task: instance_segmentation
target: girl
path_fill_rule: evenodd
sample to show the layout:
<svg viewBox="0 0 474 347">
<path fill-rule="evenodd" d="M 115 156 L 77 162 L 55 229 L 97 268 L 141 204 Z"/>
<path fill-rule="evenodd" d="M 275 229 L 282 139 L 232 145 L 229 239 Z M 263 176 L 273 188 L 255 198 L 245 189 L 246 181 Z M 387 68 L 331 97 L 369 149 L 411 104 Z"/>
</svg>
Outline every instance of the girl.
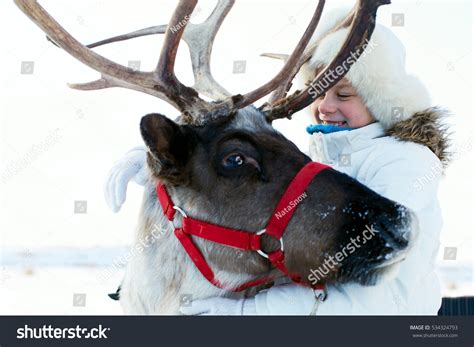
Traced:
<svg viewBox="0 0 474 347">
<path fill-rule="evenodd" d="M 436 108 L 430 108 L 430 99 L 425 86 L 417 79 L 405 72 L 405 48 L 392 32 L 381 25 L 377 25 L 371 38 L 370 47 L 351 68 L 343 79 L 314 102 L 310 108 L 314 123 L 306 129 L 310 134 L 309 154 L 312 159 L 326 164 L 355 178 L 376 192 L 409 208 L 416 214 L 419 222 L 419 234 L 404 262 L 400 265 L 398 273 L 392 273 L 392 278 L 385 278 L 376 285 L 369 287 L 353 283 L 329 286 L 327 300 L 315 307 L 315 296 L 312 289 L 292 284 L 277 285 L 260 292 L 253 298 L 235 300 L 224 298 L 212 298 L 194 301 L 191 305 L 181 309 L 183 314 L 224 315 L 256 314 L 269 315 L 315 314 L 322 315 L 436 315 L 441 303 L 440 286 L 434 270 L 434 263 L 439 245 L 439 235 L 442 223 L 441 213 L 437 199 L 438 184 L 447 161 L 447 148 L 446 132 L 440 121 L 443 112 Z M 317 71 L 328 65 L 343 43 L 348 32 L 345 28 L 335 31 L 330 30 L 347 15 L 348 10 L 340 9 L 327 16 L 328 20 L 320 25 L 313 39 L 321 40 L 310 60 L 300 71 L 300 76 L 306 81 L 312 81 Z M 136 148 L 114 167 L 106 188 L 106 199 L 113 210 L 117 212 L 125 200 L 126 187 L 129 180 L 142 181 L 145 161 L 145 148 Z"/>
</svg>

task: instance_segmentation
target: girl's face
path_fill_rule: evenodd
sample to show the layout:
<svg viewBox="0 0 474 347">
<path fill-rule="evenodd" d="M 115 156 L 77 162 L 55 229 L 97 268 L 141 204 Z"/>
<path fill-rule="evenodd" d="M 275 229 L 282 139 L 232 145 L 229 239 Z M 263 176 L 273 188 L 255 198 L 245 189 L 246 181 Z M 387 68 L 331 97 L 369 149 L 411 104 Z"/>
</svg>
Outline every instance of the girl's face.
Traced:
<svg viewBox="0 0 474 347">
<path fill-rule="evenodd" d="M 359 128 L 367 125 L 375 121 L 361 99 L 357 94 L 355 90 L 348 80 L 344 78 L 324 94 L 319 97 L 310 107 L 314 120 L 318 124 L 328 124 L 342 127 Z"/>
</svg>

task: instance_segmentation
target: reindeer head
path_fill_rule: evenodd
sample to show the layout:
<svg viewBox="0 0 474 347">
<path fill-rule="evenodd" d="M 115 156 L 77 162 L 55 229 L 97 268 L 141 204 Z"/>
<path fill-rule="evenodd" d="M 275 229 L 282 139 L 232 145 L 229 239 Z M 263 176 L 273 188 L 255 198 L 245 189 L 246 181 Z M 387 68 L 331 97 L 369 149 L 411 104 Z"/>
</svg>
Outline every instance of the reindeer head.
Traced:
<svg viewBox="0 0 474 347">
<path fill-rule="evenodd" d="M 219 1 L 215 9 L 206 21 L 198 25 L 186 22 L 198 0 L 180 0 L 168 26 L 153 27 L 93 44 L 90 48 L 101 44 L 150 34 L 165 33 L 163 49 L 156 69 L 151 72 L 135 71 L 115 63 L 95 53 L 75 40 L 34 0 L 14 0 L 47 33 L 51 40 L 84 63 L 100 72 L 103 76 L 95 82 L 71 85 L 75 89 L 88 90 L 112 87 L 123 87 L 151 94 L 167 101 L 183 113 L 175 122 L 161 114 L 150 114 L 142 118 L 140 128 L 142 136 L 149 149 L 147 162 L 154 180 L 164 183 L 173 199 L 189 216 L 227 227 L 256 232 L 265 227 L 285 189 L 302 167 L 312 160 L 271 126 L 274 119 L 288 117 L 310 104 L 318 95 L 311 86 L 328 77 L 344 60 L 350 65 L 349 56 L 362 54 L 361 46 L 369 39 L 374 27 L 377 7 L 390 1 L 360 0 L 350 15 L 338 25 L 352 26 L 346 42 L 333 60 L 304 91 L 286 96 L 295 75 L 309 57 L 305 50 L 322 14 L 324 1 L 320 1 L 306 31 L 279 74 L 266 84 L 245 95 L 231 95 L 215 81 L 210 72 L 209 63 L 213 40 L 224 18 L 235 1 Z M 353 281 L 372 285 L 378 277 L 404 256 L 412 236 L 413 215 L 405 208 L 377 194 L 348 176 L 328 168 L 317 175 L 300 199 L 294 202 L 298 208 L 285 233 L 286 266 L 290 271 L 299 273 L 310 283 L 315 276 L 320 282 Z M 209 262 L 221 270 L 258 275 L 272 272 L 271 263 L 253 251 L 239 258 L 241 251 L 200 240 L 200 245 L 206 248 Z M 174 62 L 181 37 L 190 47 L 195 83 L 192 88 L 182 85 L 174 74 Z M 273 250 L 278 247 L 277 239 L 263 238 L 263 249 Z M 271 92 L 269 102 L 258 108 L 251 105 Z M 338 74 L 324 89 L 329 89 L 344 76 Z M 203 100 L 198 93 L 214 98 L 214 103 Z M 176 28 L 179 22 L 181 29 L 176 31 L 166 28 Z"/>
<path fill-rule="evenodd" d="M 211 122 L 204 127 L 185 124 L 181 126 L 163 115 L 151 114 L 142 118 L 141 125 L 142 136 L 149 148 L 148 164 L 155 179 L 165 183 L 174 201 L 191 217 L 231 228 L 256 232 L 265 228 L 280 198 L 289 184 L 302 167 L 312 160 L 272 127 L 260 110 L 249 106 L 228 117 Z M 331 169 L 318 174 L 304 194 L 293 206 L 298 208 L 284 235 L 287 268 L 311 281 L 311 274 L 324 272 L 318 279 L 326 281 L 354 280 L 364 284 L 372 284 L 396 259 L 400 260 L 404 255 L 409 243 L 411 224 L 410 213 L 403 207 L 382 197 L 346 175 Z M 261 275 L 271 271 L 270 263 L 264 258 L 251 251 L 239 257 L 241 251 L 203 240 L 201 247 L 205 248 L 210 263 L 220 270 Z M 262 240 L 267 251 L 278 249 L 278 241 L 269 237 Z M 330 261 L 338 252 L 345 255 L 338 265 L 328 266 Z"/>
</svg>

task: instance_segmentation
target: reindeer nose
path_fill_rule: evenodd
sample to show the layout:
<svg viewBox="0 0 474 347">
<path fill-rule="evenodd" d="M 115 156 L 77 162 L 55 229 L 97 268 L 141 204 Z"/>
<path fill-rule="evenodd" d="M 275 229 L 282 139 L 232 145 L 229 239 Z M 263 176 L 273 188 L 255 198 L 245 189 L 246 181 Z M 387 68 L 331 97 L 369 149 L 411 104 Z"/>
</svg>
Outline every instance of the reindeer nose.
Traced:
<svg viewBox="0 0 474 347">
<path fill-rule="evenodd" d="M 380 231 L 380 236 L 385 243 L 385 248 L 390 249 L 394 252 L 403 251 L 407 251 L 412 245 L 418 234 L 418 221 L 415 214 L 412 211 L 405 207 L 397 204 L 393 213 L 382 213 L 374 222 L 373 229 Z"/>
<path fill-rule="evenodd" d="M 358 243 L 359 251 L 355 253 L 345 259 L 341 271 L 346 277 L 364 285 L 373 285 L 383 278 L 389 278 L 397 275 L 398 271 L 403 260 L 407 257 L 410 250 L 418 233 L 418 222 L 414 213 L 410 210 L 392 201 L 386 200 L 372 201 L 373 205 L 371 211 L 369 206 L 359 206 L 364 212 L 369 207 L 368 217 L 366 221 L 365 229 L 362 232 L 358 231 L 352 235 L 351 241 L 359 235 L 362 242 Z M 360 216 L 363 214 L 357 211 L 351 211 L 352 214 Z"/>
<path fill-rule="evenodd" d="M 402 206 L 397 206 L 397 213 L 394 214 L 382 213 L 379 217 L 374 220 L 373 228 L 380 232 L 380 236 L 385 242 L 385 247 L 395 250 L 403 250 L 407 248 L 412 234 L 412 221 L 414 217 L 411 211 Z"/>
</svg>

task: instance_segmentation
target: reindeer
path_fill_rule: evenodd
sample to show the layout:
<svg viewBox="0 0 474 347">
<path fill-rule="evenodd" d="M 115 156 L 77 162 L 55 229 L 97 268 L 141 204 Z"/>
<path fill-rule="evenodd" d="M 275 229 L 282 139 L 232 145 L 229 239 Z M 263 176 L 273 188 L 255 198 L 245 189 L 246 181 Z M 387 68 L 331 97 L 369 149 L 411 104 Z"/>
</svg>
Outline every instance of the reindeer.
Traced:
<svg viewBox="0 0 474 347">
<path fill-rule="evenodd" d="M 356 282 L 370 286 L 403 259 L 416 233 L 416 219 L 408 209 L 379 195 L 346 175 L 312 161 L 271 125 L 274 120 L 287 117 L 309 105 L 315 96 L 311 86 L 287 96 L 293 79 L 300 68 L 309 57 L 305 50 L 322 14 L 325 1 L 320 0 L 306 31 L 282 69 L 271 81 L 246 94 L 232 95 L 215 81 L 210 71 L 210 56 L 214 39 L 221 24 L 235 2 L 221 0 L 207 20 L 199 25 L 187 22 L 198 0 L 180 0 L 168 25 L 150 28 L 88 46 L 82 45 L 66 31 L 34 0 L 15 0 L 16 4 L 43 30 L 54 43 L 83 63 L 101 73 L 101 78 L 93 82 L 69 85 L 74 89 L 91 90 L 114 87 L 126 88 L 149 94 L 167 101 L 182 113 L 175 121 L 157 112 L 143 116 L 140 125 L 141 136 L 148 147 L 147 161 L 149 174 L 137 227 L 136 242 L 153 239 L 158 227 L 161 235 L 129 262 L 120 292 L 120 300 L 125 312 L 131 314 L 178 314 L 182 295 L 191 295 L 194 300 L 213 296 L 239 297 L 253 295 L 261 286 L 286 276 L 298 283 L 321 289 L 324 285 L 339 282 Z M 150 72 L 136 71 L 113 62 L 89 49 L 104 43 L 164 32 L 164 43 L 156 69 Z M 347 40 L 330 65 L 316 76 L 312 84 L 317 84 L 352 54 L 360 54 L 361 47 L 369 39 L 374 27 L 377 7 L 390 1 L 378 0 L 359 0 L 351 14 L 340 25 L 351 27 Z M 336 253 L 359 236 L 369 226 L 374 230 L 373 237 L 340 262 L 315 286 L 310 281 L 312 270 L 320 268 L 328 255 Z M 182 37 L 189 44 L 195 80 L 194 87 L 183 86 L 174 73 L 175 56 Z M 272 92 L 269 101 L 258 108 L 251 104 Z M 328 85 L 327 90 L 344 76 L 340 75 Z M 212 97 L 213 103 L 202 99 L 200 94 Z"/>
</svg>

